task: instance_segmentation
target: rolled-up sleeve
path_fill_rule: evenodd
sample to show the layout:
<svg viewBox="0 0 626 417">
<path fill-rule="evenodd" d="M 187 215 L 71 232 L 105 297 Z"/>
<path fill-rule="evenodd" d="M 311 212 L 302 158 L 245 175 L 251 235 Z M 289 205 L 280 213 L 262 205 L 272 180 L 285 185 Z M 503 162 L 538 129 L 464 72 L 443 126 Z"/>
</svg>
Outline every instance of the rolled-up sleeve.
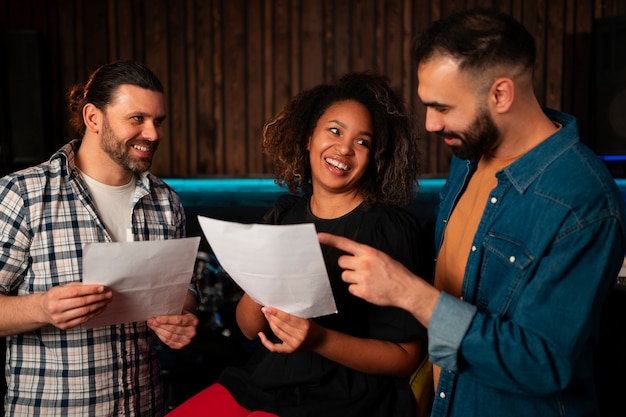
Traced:
<svg viewBox="0 0 626 417">
<path fill-rule="evenodd" d="M 458 352 L 464 337 L 468 330 L 477 310 L 476 306 L 469 304 L 450 295 L 442 292 L 439 300 L 431 317 L 428 328 L 429 340 L 428 345 L 431 362 L 445 369 L 454 371 L 458 369 Z"/>
</svg>

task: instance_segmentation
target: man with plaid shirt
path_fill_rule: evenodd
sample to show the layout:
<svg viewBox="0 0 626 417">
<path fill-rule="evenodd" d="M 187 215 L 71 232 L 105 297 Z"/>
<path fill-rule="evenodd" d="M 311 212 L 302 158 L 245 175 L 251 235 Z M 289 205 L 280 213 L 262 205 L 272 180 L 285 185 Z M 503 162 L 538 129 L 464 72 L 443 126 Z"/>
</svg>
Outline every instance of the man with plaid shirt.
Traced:
<svg viewBox="0 0 626 417">
<path fill-rule="evenodd" d="M 180 348 L 188 344 L 195 335 L 198 318 L 190 312 L 195 311 L 195 296 L 189 291 L 182 314 L 150 318 L 146 321 L 86 329 L 80 325 L 104 310 L 113 296 L 111 290 L 96 284 L 82 284 L 82 246 L 91 242 L 134 241 L 183 238 L 185 234 L 185 215 L 179 198 L 169 186 L 148 172 L 163 131 L 162 124 L 165 118 L 163 88 L 157 77 L 144 65 L 131 61 L 121 61 L 102 66 L 93 73 L 86 84 L 74 86 L 69 95 L 73 126 L 82 134 L 82 139 L 73 140 L 42 164 L 13 173 L 0 179 L 0 336 L 6 336 L 7 351 L 5 411 L 7 416 L 58 415 L 69 416 L 163 416 L 165 410 L 159 363 L 155 347 L 160 341 L 173 348 Z"/>
</svg>

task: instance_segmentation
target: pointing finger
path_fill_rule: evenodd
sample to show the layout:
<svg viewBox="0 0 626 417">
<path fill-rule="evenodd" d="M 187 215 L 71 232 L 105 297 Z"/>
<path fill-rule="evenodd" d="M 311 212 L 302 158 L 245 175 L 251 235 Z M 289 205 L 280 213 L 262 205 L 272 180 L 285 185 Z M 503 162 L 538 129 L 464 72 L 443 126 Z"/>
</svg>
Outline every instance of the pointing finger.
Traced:
<svg viewBox="0 0 626 417">
<path fill-rule="evenodd" d="M 357 254 L 362 245 L 354 241 L 347 238 L 327 233 L 321 232 L 317 234 L 319 242 L 326 245 L 331 246 L 353 255 Z"/>
</svg>

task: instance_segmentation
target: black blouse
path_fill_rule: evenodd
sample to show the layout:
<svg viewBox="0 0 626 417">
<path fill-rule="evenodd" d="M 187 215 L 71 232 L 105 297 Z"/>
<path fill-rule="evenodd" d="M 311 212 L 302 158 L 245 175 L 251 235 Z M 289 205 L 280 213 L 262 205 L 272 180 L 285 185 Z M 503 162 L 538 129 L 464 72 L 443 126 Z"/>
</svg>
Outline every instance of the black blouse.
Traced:
<svg viewBox="0 0 626 417">
<path fill-rule="evenodd" d="M 241 405 L 251 410 L 263 410 L 285 417 L 321 416 L 326 417 L 372 416 L 389 417 L 415 416 L 414 403 L 407 378 L 366 374 L 344 366 L 312 352 L 298 352 L 291 354 L 272 353 L 260 344 L 245 367 L 225 369 L 219 379 Z M 321 219 L 314 216 L 309 209 L 310 196 L 301 197 L 286 195 L 278 199 L 275 206 L 264 218 L 268 224 L 282 224 L 314 223 L 318 232 L 326 232 L 347 237 L 382 250 L 423 278 L 431 280 L 432 271 L 432 241 L 420 228 L 415 217 L 401 208 L 362 204 L 351 212 L 337 219 Z M 341 251 L 323 245 L 322 250 L 338 313 L 313 319 L 321 325 L 353 336 L 399 342 L 422 339 L 426 350 L 426 331 L 408 312 L 397 308 L 376 306 L 350 294 L 346 283 L 341 280 L 341 268 L 336 264 Z"/>
</svg>

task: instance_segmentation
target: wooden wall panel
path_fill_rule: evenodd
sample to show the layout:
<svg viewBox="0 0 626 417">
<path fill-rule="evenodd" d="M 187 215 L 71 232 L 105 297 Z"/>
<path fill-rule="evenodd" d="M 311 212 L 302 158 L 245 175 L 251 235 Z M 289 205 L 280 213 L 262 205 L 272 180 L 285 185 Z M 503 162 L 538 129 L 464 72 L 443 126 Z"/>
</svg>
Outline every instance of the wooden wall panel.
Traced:
<svg viewBox="0 0 626 417">
<path fill-rule="evenodd" d="M 576 1 L 574 12 L 575 13 L 574 20 L 575 30 L 573 55 L 574 59 L 572 67 L 571 66 L 573 83 L 572 87 L 575 97 L 587 97 L 586 101 L 573 99 L 571 105 L 568 110 L 577 116 L 580 129 L 581 137 L 586 140 L 590 137 L 589 126 L 589 106 L 592 101 L 588 99 L 591 95 L 590 87 L 591 71 L 591 42 L 592 38 L 591 34 L 593 19 L 593 2 Z"/>
<path fill-rule="evenodd" d="M 185 41 L 183 57 L 187 70 L 187 86 L 186 103 L 187 137 L 176 132 L 179 137 L 174 140 L 185 140 L 187 144 L 186 164 L 187 170 L 179 174 L 180 176 L 193 177 L 197 175 L 198 135 L 197 124 L 198 116 L 197 91 L 198 87 L 196 61 L 198 52 L 197 48 L 195 12 L 194 5 L 194 0 L 185 0 L 185 17 L 186 23 L 184 28 L 185 34 Z"/>
<path fill-rule="evenodd" d="M 264 108 L 265 103 L 263 86 L 264 80 L 264 46 L 264 16 L 265 10 L 261 2 L 248 2 L 246 10 L 246 27 L 248 28 L 246 38 L 246 49 L 247 62 L 245 66 L 246 76 L 245 90 L 246 104 L 244 109 L 247 122 L 243 139 L 248 158 L 245 174 L 249 172 L 264 172 L 266 168 L 260 146 L 260 140 L 263 124 L 266 119 Z"/>
<path fill-rule="evenodd" d="M 56 131 L 57 135 L 53 135 L 49 139 L 54 142 L 64 142 L 77 136 L 74 132 L 70 133 L 67 127 L 67 121 L 69 117 L 67 106 L 67 90 L 77 83 L 83 83 L 87 82 L 85 73 L 77 73 L 79 62 L 80 53 L 76 50 L 75 37 L 76 39 L 76 10 L 72 0 L 60 0 L 57 4 L 58 16 L 59 20 L 55 23 L 58 28 L 57 41 L 57 55 L 51 58 L 51 66 L 56 66 L 58 70 L 59 79 L 50 80 L 52 84 L 57 84 L 61 87 L 58 91 L 59 95 L 54 100 L 51 106 L 55 106 L 62 109 L 62 116 L 60 120 L 51 120 L 57 127 Z M 60 146 L 53 146 L 50 147 L 58 148 Z"/>
<path fill-rule="evenodd" d="M 354 20 L 352 28 L 352 35 L 350 41 L 352 48 L 351 54 L 353 59 L 350 70 L 362 71 L 369 70 L 382 70 L 377 65 L 376 53 L 378 44 L 380 40 L 377 35 L 380 35 L 377 29 L 377 23 L 375 17 L 375 1 L 365 0 L 353 0 L 352 11 L 351 18 Z M 345 21 L 347 16 L 339 17 L 336 18 Z"/>
<path fill-rule="evenodd" d="M 178 101 L 174 98 L 185 91 L 172 90 L 174 78 L 179 73 L 170 73 L 170 61 L 175 65 L 181 65 L 180 61 L 175 63 L 176 55 L 170 48 L 170 35 L 168 28 L 170 14 L 168 8 L 169 0 L 151 2 L 145 5 L 144 10 L 145 21 L 150 23 L 145 25 L 145 56 L 144 61 L 161 79 L 168 93 L 166 100 L 166 111 L 168 115 L 168 122 L 164 124 L 165 128 L 165 134 L 159 146 L 160 152 L 156 153 L 152 166 L 153 172 L 173 172 L 172 154 L 182 152 L 173 142 L 174 130 L 179 113 L 183 110 L 172 105 L 173 100 Z"/>
<path fill-rule="evenodd" d="M 289 100 L 296 92 L 293 86 L 298 80 L 291 70 L 292 49 L 291 44 L 292 37 L 291 30 L 292 20 L 291 9 L 290 5 L 292 2 L 288 0 L 269 0 L 272 4 L 272 25 L 270 30 L 272 31 L 272 57 L 273 61 L 272 70 L 272 89 L 271 93 L 273 97 L 272 104 L 272 113 L 279 111 Z"/>
<path fill-rule="evenodd" d="M 298 90 L 304 90 L 315 86 L 324 80 L 324 58 L 325 54 L 324 41 L 324 1 L 303 1 L 299 2 L 299 8 L 294 10 L 294 14 L 299 17 L 293 19 L 300 28 L 299 35 L 294 37 L 294 42 L 292 63 L 295 65 L 291 74 L 299 74 L 293 78 L 301 80 L 295 87 Z M 294 33 L 298 33 L 297 27 L 294 27 Z"/>
<path fill-rule="evenodd" d="M 77 48 L 82 50 L 84 68 L 88 71 L 93 70 L 107 61 L 106 56 L 101 52 L 109 50 L 109 36 L 110 32 L 108 22 L 108 11 L 107 2 L 99 1 L 92 2 L 76 3 L 80 5 L 78 17 L 80 24 L 76 35 Z"/>
<path fill-rule="evenodd" d="M 165 152 L 158 152 L 159 155 L 169 157 L 171 164 L 171 171 L 180 173 L 185 176 L 189 175 L 189 148 L 190 136 L 188 131 L 189 121 L 187 116 L 192 112 L 187 106 L 189 93 L 188 86 L 188 76 L 190 72 L 187 64 L 186 48 L 187 44 L 186 19 L 186 4 L 176 0 L 169 0 L 165 11 L 168 15 L 167 36 L 169 53 L 166 59 L 170 76 L 166 91 L 171 92 L 182 92 L 186 94 L 167 94 L 169 106 L 167 113 L 169 120 L 166 124 L 170 129 L 168 136 L 170 145 Z"/>
<path fill-rule="evenodd" d="M 224 79 L 224 122 L 223 153 L 225 157 L 225 170 L 229 175 L 240 176 L 247 174 L 246 153 L 246 107 L 251 104 L 246 101 L 246 77 L 247 55 L 241 52 L 246 51 L 245 34 L 246 25 L 245 20 L 246 16 L 245 9 L 246 0 L 231 0 L 224 3 L 223 14 L 223 42 L 223 66 L 222 70 Z"/>
<path fill-rule="evenodd" d="M 215 89 L 214 78 L 214 32 L 212 28 L 213 12 L 212 1 L 198 1 L 195 10 L 189 14 L 194 18 L 193 38 L 195 45 L 196 56 L 188 59 L 193 61 L 192 69 L 195 74 L 196 86 L 190 86 L 189 94 L 195 97 L 190 102 L 196 102 L 195 110 L 190 107 L 190 112 L 194 114 L 189 123 L 195 123 L 190 129 L 190 141 L 195 143 L 196 154 L 190 153 L 190 164 L 194 166 L 190 171 L 190 175 L 194 175 L 216 172 L 215 167 L 214 143 L 217 129 L 216 124 L 216 115 L 214 109 L 214 93 Z"/>
<path fill-rule="evenodd" d="M 214 170 L 207 171 L 207 174 L 226 173 L 224 161 L 226 157 L 224 145 L 225 115 L 224 102 L 223 43 L 224 37 L 223 30 L 224 26 L 223 19 L 223 6 L 220 1 L 214 1 L 212 6 L 212 17 L 211 21 L 213 32 L 212 56 L 213 68 L 213 78 L 206 81 L 213 84 L 212 99 L 213 120 L 214 124 L 213 135 L 209 139 L 209 153 L 213 162 Z"/>
<path fill-rule="evenodd" d="M 86 81 L 87 74 L 99 65 L 117 59 L 136 59 L 146 62 L 161 78 L 167 90 L 167 111 L 166 134 L 153 165 L 153 172 L 161 176 L 187 177 L 208 176 L 267 176 L 273 173 L 267 157 L 262 154 L 260 143 L 263 124 L 301 90 L 332 79 L 352 70 L 371 70 L 386 74 L 401 92 L 419 120 L 423 120 L 424 110 L 416 95 L 415 67 L 411 57 L 411 41 L 416 32 L 433 21 L 454 11 L 472 7 L 493 7 L 512 14 L 526 25 L 536 39 L 538 54 L 535 85 L 542 104 L 572 113 L 578 118 L 583 140 L 593 143 L 593 132 L 589 132 L 589 107 L 591 91 L 592 32 L 594 19 L 626 15 L 626 2 L 619 0 L 221 0 L 0 0 L 0 53 L 7 47 L 5 30 L 37 29 L 45 43 L 45 78 L 50 84 L 49 108 L 53 126 L 46 140 L 52 152 L 74 136 L 68 128 L 66 92 L 74 83 Z M 443 176 L 448 172 L 450 151 L 425 131 L 420 122 L 422 169 L 425 176 Z"/>
<path fill-rule="evenodd" d="M 553 0 L 548 2 L 546 11 L 547 19 L 547 25 L 544 46 L 544 57 L 542 60 L 545 64 L 546 69 L 544 82 L 541 87 L 544 92 L 544 104 L 550 107 L 555 108 L 561 106 L 561 99 L 563 95 L 563 87 L 562 80 L 564 55 L 562 46 L 564 42 L 564 29 L 565 23 L 563 17 L 565 4 L 564 0 Z"/>
<path fill-rule="evenodd" d="M 351 42 L 352 36 L 352 26 L 356 23 L 351 19 L 340 18 L 343 16 L 351 16 L 352 6 L 351 1 L 329 1 L 330 5 L 327 9 L 329 18 L 332 22 L 332 51 L 329 52 L 329 56 L 333 63 L 333 73 L 339 74 L 343 74 L 351 70 L 352 64 Z"/>
<path fill-rule="evenodd" d="M 523 8 L 523 12 L 520 20 L 533 36 L 535 40 L 538 60 L 535 65 L 534 72 L 535 76 L 534 81 L 536 95 L 540 102 L 544 102 L 545 92 L 543 85 L 545 78 L 545 60 L 539 58 L 545 56 L 545 45 L 542 41 L 545 37 L 546 30 L 545 27 L 546 16 L 545 1 L 538 1 L 529 4 Z"/>
</svg>

